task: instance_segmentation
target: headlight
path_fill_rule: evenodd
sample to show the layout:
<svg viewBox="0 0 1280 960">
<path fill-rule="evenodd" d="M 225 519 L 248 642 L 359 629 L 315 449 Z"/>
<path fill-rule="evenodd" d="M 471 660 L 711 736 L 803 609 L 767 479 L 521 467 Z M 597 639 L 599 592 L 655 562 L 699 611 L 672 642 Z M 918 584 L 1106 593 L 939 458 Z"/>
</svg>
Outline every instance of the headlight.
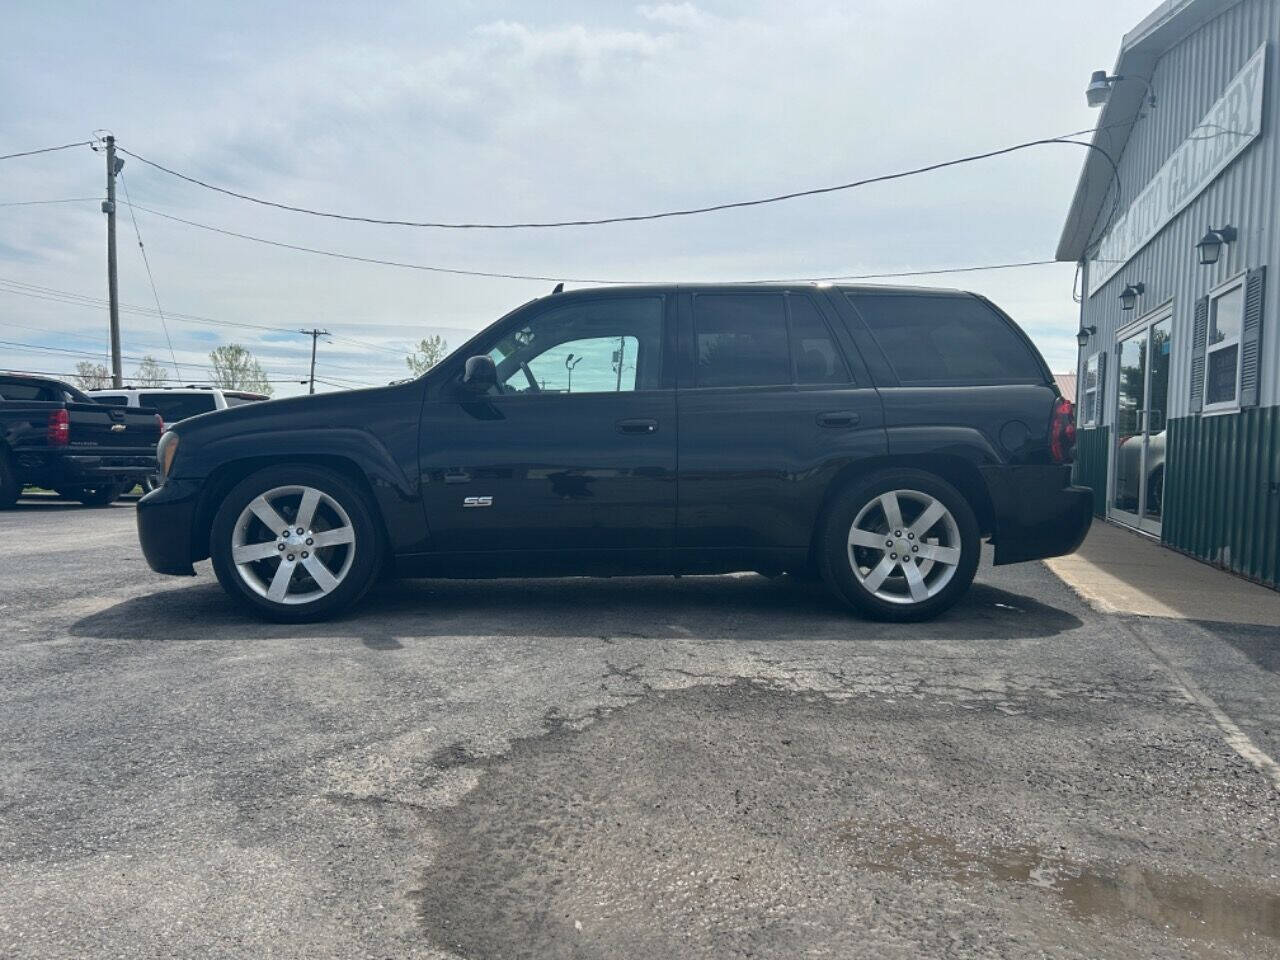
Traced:
<svg viewBox="0 0 1280 960">
<path fill-rule="evenodd" d="M 157 459 L 159 479 L 162 484 L 165 480 L 171 469 L 179 444 L 179 435 L 171 429 L 163 434 L 157 445 Z"/>
</svg>

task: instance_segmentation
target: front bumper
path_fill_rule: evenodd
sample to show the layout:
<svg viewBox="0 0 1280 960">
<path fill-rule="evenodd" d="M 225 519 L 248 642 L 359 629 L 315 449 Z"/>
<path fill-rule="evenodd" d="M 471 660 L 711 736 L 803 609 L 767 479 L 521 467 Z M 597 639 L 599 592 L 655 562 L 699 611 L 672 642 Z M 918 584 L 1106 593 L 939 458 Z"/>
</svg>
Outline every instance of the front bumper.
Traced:
<svg viewBox="0 0 1280 960">
<path fill-rule="evenodd" d="M 994 524 L 995 564 L 999 565 L 1057 556 L 1074 552 L 1084 540 L 1092 521 L 1094 497 L 1089 488 L 1070 485 L 1070 467 L 1057 465 L 1003 466 L 981 468 L 994 508 Z"/>
<path fill-rule="evenodd" d="M 158 573 L 194 576 L 193 560 L 198 555 L 194 549 L 193 533 L 201 486 L 199 482 L 170 479 L 161 486 L 140 499 L 137 505 L 137 522 L 139 539 L 144 556 L 151 569 Z"/>
</svg>

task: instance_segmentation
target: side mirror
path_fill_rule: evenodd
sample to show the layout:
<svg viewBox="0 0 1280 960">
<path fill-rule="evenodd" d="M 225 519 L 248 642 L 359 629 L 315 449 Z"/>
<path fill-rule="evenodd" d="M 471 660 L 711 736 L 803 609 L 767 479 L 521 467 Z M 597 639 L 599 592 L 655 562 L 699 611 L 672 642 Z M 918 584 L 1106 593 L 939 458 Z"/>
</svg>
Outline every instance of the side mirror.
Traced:
<svg viewBox="0 0 1280 960">
<path fill-rule="evenodd" d="M 496 365 L 492 358 L 486 355 L 478 355 L 467 358 L 462 383 L 469 392 L 482 393 L 497 385 L 498 377 Z"/>
</svg>

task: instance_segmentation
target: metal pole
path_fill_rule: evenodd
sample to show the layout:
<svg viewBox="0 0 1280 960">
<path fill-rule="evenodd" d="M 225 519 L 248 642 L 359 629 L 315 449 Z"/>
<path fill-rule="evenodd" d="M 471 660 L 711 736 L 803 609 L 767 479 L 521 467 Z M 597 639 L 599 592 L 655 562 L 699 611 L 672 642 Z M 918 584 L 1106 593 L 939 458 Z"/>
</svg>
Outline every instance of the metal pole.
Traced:
<svg viewBox="0 0 1280 960">
<path fill-rule="evenodd" d="M 300 330 L 301 333 L 312 336 L 312 345 L 310 375 L 309 380 L 310 385 L 309 390 L 309 394 L 314 394 L 315 380 L 315 372 L 317 341 L 318 337 L 322 335 L 329 335 L 328 330 L 313 329 L 309 330 Z"/>
<path fill-rule="evenodd" d="M 108 134 L 105 138 L 107 173 L 107 198 L 102 207 L 107 217 L 107 256 L 112 376 L 112 386 L 117 389 L 123 386 L 119 313 L 115 216 L 116 212 L 116 176 L 123 162 L 117 162 L 114 137 Z"/>
</svg>

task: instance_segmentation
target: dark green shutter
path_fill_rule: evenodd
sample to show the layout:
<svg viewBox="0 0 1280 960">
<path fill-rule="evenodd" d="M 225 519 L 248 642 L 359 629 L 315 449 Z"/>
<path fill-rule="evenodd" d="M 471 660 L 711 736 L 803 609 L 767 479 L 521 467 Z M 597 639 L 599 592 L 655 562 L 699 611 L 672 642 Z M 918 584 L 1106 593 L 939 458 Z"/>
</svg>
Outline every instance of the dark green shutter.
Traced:
<svg viewBox="0 0 1280 960">
<path fill-rule="evenodd" d="M 1265 267 L 1260 267 L 1246 274 L 1244 311 L 1241 335 L 1241 359 L 1240 404 L 1241 408 L 1258 406 L 1259 397 L 1260 344 L 1265 286 Z"/>
<path fill-rule="evenodd" d="M 1196 301 L 1195 306 L 1192 333 L 1192 351 L 1189 413 L 1199 413 L 1203 405 L 1203 398 L 1209 303 L 1209 297 L 1205 296 Z"/>
<path fill-rule="evenodd" d="M 1098 353 L 1098 361 L 1097 384 L 1095 399 L 1094 423 L 1100 427 L 1104 422 L 1105 394 L 1105 381 L 1107 353 L 1104 349 Z"/>
</svg>

